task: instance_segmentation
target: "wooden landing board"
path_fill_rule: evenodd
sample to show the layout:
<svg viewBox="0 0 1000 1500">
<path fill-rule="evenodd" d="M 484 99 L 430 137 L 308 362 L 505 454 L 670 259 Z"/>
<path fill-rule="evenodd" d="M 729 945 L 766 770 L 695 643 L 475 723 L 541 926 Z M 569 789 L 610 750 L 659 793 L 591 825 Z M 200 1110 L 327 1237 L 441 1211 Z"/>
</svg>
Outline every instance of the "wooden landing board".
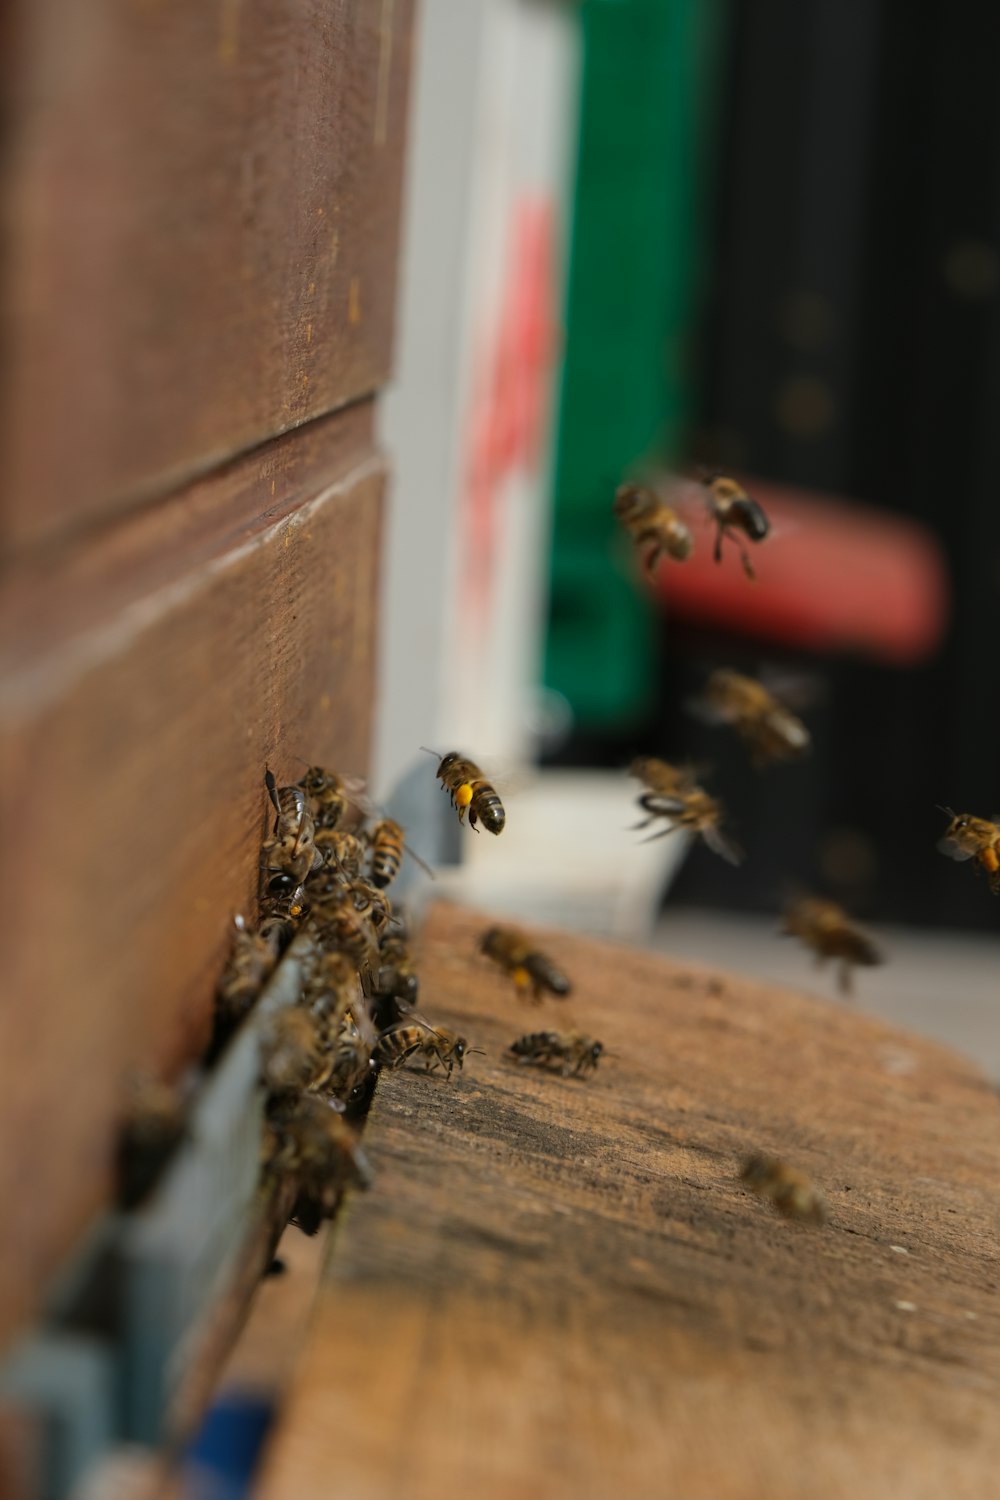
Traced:
<svg viewBox="0 0 1000 1500">
<path fill-rule="evenodd" d="M 306 1353 L 259 1485 L 259 1500 L 427 1500 L 555 1497 L 744 1500 L 973 1496 L 995 1493 L 1000 1455 L 1000 1311 L 997 1306 L 1000 1103 L 976 1069 L 947 1050 L 830 1004 L 562 934 L 545 941 L 577 983 L 573 999 L 536 1009 L 520 1004 L 473 950 L 482 919 L 440 906 L 430 920 L 421 970 L 427 1014 L 485 1048 L 452 1083 L 411 1072 L 383 1074 L 365 1138 L 378 1182 L 350 1204 L 334 1242 Z M 831 1204 L 826 1228 L 784 1222 L 740 1187 L 739 1158 L 757 1148 L 780 1154 L 815 1178 Z M 511 1066 L 501 1053 L 517 1033 L 566 1023 L 599 1036 L 613 1053 L 586 1084 Z"/>
</svg>

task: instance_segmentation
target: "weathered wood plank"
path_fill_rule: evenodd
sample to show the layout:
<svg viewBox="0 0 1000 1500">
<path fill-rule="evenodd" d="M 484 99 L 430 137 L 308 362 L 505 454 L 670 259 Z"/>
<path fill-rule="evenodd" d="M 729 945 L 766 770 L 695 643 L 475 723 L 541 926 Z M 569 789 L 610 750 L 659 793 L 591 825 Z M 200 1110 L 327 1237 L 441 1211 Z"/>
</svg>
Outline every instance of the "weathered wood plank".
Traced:
<svg viewBox="0 0 1000 1500">
<path fill-rule="evenodd" d="M 518 1003 L 473 950 L 481 919 L 440 907 L 429 924 L 423 968 L 426 1012 L 486 1049 L 452 1084 L 415 1074 L 383 1074 L 365 1142 L 379 1177 L 371 1193 L 354 1201 L 336 1239 L 306 1353 L 260 1487 L 261 1500 L 300 1500 L 340 1493 L 357 1500 L 534 1497 L 683 1496 L 688 1500 L 970 1496 L 991 1493 L 1000 1456 L 1000 1315 L 997 1310 L 1000 1104 L 977 1070 L 944 1049 L 831 1005 L 562 934 L 545 942 L 578 983 L 572 1001 L 533 1009 Z M 822 1228 L 781 1220 L 737 1182 L 740 1156 L 759 1147 L 783 1155 L 811 1175 L 829 1197 L 830 1223 Z M 515 1067 L 500 1054 L 516 1033 L 565 1023 L 568 1017 L 614 1051 L 586 1084 Z"/>
<path fill-rule="evenodd" d="M 10 548 L 70 532 L 207 470 L 264 439 L 376 389 L 388 375 L 391 349 L 412 0 L 268 0 L 250 5 L 234 0 L 97 0 L 69 7 L 60 0 L 19 0 L 5 24 L 9 47 L 3 187 L 6 231 L 3 302 L 5 345 L 0 427 L 6 459 L 1 522 Z"/>
<path fill-rule="evenodd" d="M 68 567 L 67 604 L 49 642 L 0 679 L 0 816 L 5 834 L 0 875 L 0 940 L 7 958 L 0 1026 L 0 1086 L 4 1095 L 5 1149 L 0 1158 L 0 1196 L 19 1207 L 0 1245 L 0 1336 L 29 1313 L 47 1277 L 109 1185 L 114 1131 L 124 1073 L 133 1065 L 166 1072 L 199 1049 L 207 1034 L 214 985 L 226 955 L 232 913 L 250 909 L 265 818 L 264 765 L 293 780 L 313 757 L 363 775 L 368 758 L 383 468 L 370 446 L 370 424 L 354 413 L 348 441 L 334 423 L 310 445 L 293 442 L 264 448 L 159 511 L 122 522 L 142 535 L 101 537 Z M 273 484 L 277 514 L 262 518 L 247 496 Z M 39 605 L 57 608 L 59 569 L 39 583 Z"/>
</svg>

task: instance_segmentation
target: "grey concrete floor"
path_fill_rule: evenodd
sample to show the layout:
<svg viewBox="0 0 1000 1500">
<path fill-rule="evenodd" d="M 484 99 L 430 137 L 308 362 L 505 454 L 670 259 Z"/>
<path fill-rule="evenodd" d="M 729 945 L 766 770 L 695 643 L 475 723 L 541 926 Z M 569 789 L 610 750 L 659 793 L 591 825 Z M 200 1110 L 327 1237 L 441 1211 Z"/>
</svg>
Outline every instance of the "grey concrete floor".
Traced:
<svg viewBox="0 0 1000 1500">
<path fill-rule="evenodd" d="M 1000 1082 L 1000 938 L 920 929 L 866 928 L 884 950 L 886 961 L 883 967 L 855 970 L 855 995 L 845 1000 L 838 995 L 834 966 L 816 968 L 811 954 L 795 939 L 777 935 L 778 919 L 677 907 L 663 913 L 649 946 L 665 954 L 687 958 L 846 1004 L 902 1027 L 942 1041 L 973 1058 L 989 1077 Z"/>
</svg>

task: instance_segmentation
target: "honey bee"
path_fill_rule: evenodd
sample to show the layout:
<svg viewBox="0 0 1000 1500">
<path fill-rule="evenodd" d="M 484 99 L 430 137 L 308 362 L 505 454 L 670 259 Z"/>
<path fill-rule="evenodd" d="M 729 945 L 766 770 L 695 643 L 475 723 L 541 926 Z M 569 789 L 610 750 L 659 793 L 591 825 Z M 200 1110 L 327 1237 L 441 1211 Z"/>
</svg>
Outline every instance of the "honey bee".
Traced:
<svg viewBox="0 0 1000 1500">
<path fill-rule="evenodd" d="M 419 981 L 406 939 L 397 933 L 389 932 L 383 935 L 380 945 L 380 968 L 377 988 L 380 993 L 394 997 L 411 1006 L 416 1003 L 419 993 Z"/>
<path fill-rule="evenodd" d="M 441 1063 L 450 1081 L 454 1065 L 461 1069 L 467 1054 L 480 1049 L 470 1049 L 465 1038 L 446 1028 L 433 1028 L 423 1022 L 394 1028 L 384 1033 L 379 1040 L 376 1053 L 378 1061 L 392 1070 L 415 1058 L 423 1058 L 426 1072 L 431 1070 Z"/>
<path fill-rule="evenodd" d="M 265 1163 L 272 1174 L 297 1178 L 300 1193 L 292 1215 L 306 1233 L 315 1233 L 322 1219 L 332 1217 L 346 1187 L 353 1185 L 367 1190 L 373 1179 L 371 1168 L 353 1130 L 330 1103 L 309 1095 L 298 1099 L 280 1101 L 269 1110 L 269 1135 L 265 1150 Z"/>
<path fill-rule="evenodd" d="M 993 821 L 966 814 L 958 814 L 948 807 L 940 808 L 951 820 L 938 846 L 939 851 L 960 862 L 974 858 L 988 876 L 991 893 L 1000 894 L 1000 815 L 995 815 Z"/>
<path fill-rule="evenodd" d="M 811 741 L 808 728 L 760 682 L 730 669 L 718 669 L 710 675 L 701 699 L 690 705 L 692 711 L 707 722 L 732 726 L 750 749 L 754 765 L 758 767 L 768 762 L 792 758 L 808 751 Z"/>
<path fill-rule="evenodd" d="M 652 834 L 643 843 L 659 838 L 679 829 L 685 829 L 699 834 L 710 849 L 735 866 L 743 860 L 742 850 L 720 828 L 724 813 L 721 801 L 713 797 L 697 784 L 691 783 L 685 789 L 669 794 L 651 791 L 640 796 L 639 805 L 648 815 L 633 827 L 637 830 L 644 829 L 657 819 L 664 819 L 667 826 Z"/>
<path fill-rule="evenodd" d="M 313 912 L 312 921 L 317 940 L 324 948 L 343 953 L 353 959 L 366 981 L 371 979 L 377 960 L 377 943 L 374 929 L 366 913 L 358 911 L 347 892 L 341 891 L 339 897 L 327 899 Z"/>
<path fill-rule="evenodd" d="M 395 879 L 400 867 L 404 851 L 433 879 L 434 873 L 430 868 L 405 842 L 404 828 L 394 820 L 386 818 L 379 821 L 369 831 L 368 836 L 371 847 L 371 881 L 376 887 L 385 888 Z"/>
<path fill-rule="evenodd" d="M 374 1053 L 379 1040 L 379 1034 L 364 1004 L 356 1003 L 345 1016 L 333 1045 L 332 1065 L 327 1085 L 328 1090 L 343 1101 L 349 1102 L 371 1075 L 374 1065 Z"/>
<path fill-rule="evenodd" d="M 326 870 L 349 879 L 356 878 L 360 873 L 365 857 L 365 848 L 360 838 L 355 834 L 341 830 L 320 830 L 316 836 L 316 845 L 324 859 Z"/>
<path fill-rule="evenodd" d="M 349 787 L 358 785 L 347 781 L 317 765 L 308 768 L 298 784 L 309 801 L 317 830 L 331 831 L 337 828 L 346 811 L 350 799 L 347 794 Z"/>
<path fill-rule="evenodd" d="M 838 960 L 838 986 L 843 994 L 852 993 L 853 969 L 855 965 L 875 966 L 883 961 L 880 951 L 870 938 L 852 922 L 843 908 L 833 902 L 816 898 L 802 898 L 792 903 L 786 911 L 782 933 L 799 937 L 815 954 L 819 965 L 829 958 Z"/>
<path fill-rule="evenodd" d="M 753 567 L 741 536 L 757 544 L 767 537 L 771 529 L 769 520 L 763 508 L 734 480 L 720 473 L 706 475 L 702 481 L 706 491 L 706 503 L 710 517 L 716 528 L 714 559 L 717 564 L 721 561 L 723 539 L 728 537 L 735 542 L 739 550 L 745 574 L 751 581 L 755 579 Z"/>
<path fill-rule="evenodd" d="M 380 935 L 392 918 L 391 904 L 383 890 L 362 879 L 357 879 L 344 887 L 345 893 L 353 902 L 355 909 L 369 920 L 376 935 Z"/>
<path fill-rule="evenodd" d="M 645 548 L 644 563 L 647 573 L 652 573 L 661 558 L 666 555 L 676 561 L 685 561 L 692 552 L 693 538 L 689 528 L 674 509 L 662 501 L 652 489 L 632 482 L 618 486 L 613 504 L 614 513 L 641 553 Z"/>
<path fill-rule="evenodd" d="M 235 929 L 232 952 L 216 990 L 216 1005 L 219 1018 L 229 1024 L 236 1024 L 249 1011 L 274 967 L 278 954 L 266 933 L 249 931 L 244 918 L 239 915 L 234 918 Z"/>
<path fill-rule="evenodd" d="M 519 994 L 530 990 L 532 1001 L 540 1003 L 545 992 L 563 998 L 571 992 L 571 983 L 548 956 L 534 948 L 528 938 L 516 929 L 496 926 L 487 931 L 480 940 L 479 949 L 512 978 Z"/>
<path fill-rule="evenodd" d="M 603 1051 L 603 1043 L 578 1033 L 561 1033 L 550 1031 L 525 1035 L 514 1041 L 508 1051 L 519 1063 L 544 1066 L 559 1062 L 562 1076 L 582 1076 L 589 1071 L 595 1071 Z"/>
<path fill-rule="evenodd" d="M 300 1006 L 286 1006 L 269 1017 L 260 1032 L 261 1077 L 269 1095 L 280 1098 L 320 1090 L 329 1078 L 332 1064 L 328 1031 L 313 1014 Z"/>
<path fill-rule="evenodd" d="M 264 842 L 261 849 L 262 883 L 268 894 L 276 894 L 272 889 L 275 879 L 287 877 L 301 883 L 322 864 L 322 856 L 315 844 L 315 825 L 304 793 L 300 788 L 291 786 L 277 787 L 273 773 L 267 768 L 265 775 L 265 784 L 276 814 L 272 837 Z"/>
<path fill-rule="evenodd" d="M 505 811 L 499 796 L 475 763 L 453 751 L 440 758 L 436 775 L 449 795 L 453 806 L 458 810 L 460 822 L 464 822 L 465 812 L 468 808 L 470 827 L 477 830 L 480 823 L 492 834 L 499 835 L 505 826 Z"/>
<path fill-rule="evenodd" d="M 294 932 L 302 920 L 309 915 L 310 906 L 306 896 L 304 886 L 291 876 L 279 875 L 270 880 L 266 894 L 260 900 L 261 921 L 259 931 L 268 933 L 270 940 L 279 941 L 281 933 Z"/>
<path fill-rule="evenodd" d="M 827 1204 L 822 1194 L 806 1176 L 778 1159 L 761 1153 L 754 1153 L 743 1162 L 739 1177 L 752 1192 L 771 1203 L 776 1210 L 789 1218 L 811 1221 L 819 1224 L 826 1223 L 828 1215 Z"/>
<path fill-rule="evenodd" d="M 351 1007 L 358 1003 L 360 994 L 359 976 L 356 966 L 346 954 L 339 952 L 329 952 L 317 946 L 310 951 L 303 963 L 302 1003 L 313 1016 L 326 1026 L 339 1026 Z"/>
</svg>

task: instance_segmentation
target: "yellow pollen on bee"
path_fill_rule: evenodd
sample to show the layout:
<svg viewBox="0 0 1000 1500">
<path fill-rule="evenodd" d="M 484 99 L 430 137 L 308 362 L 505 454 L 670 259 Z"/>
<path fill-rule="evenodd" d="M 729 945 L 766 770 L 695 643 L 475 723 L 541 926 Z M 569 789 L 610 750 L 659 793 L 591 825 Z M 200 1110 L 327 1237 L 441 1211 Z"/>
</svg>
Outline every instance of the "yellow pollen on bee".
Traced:
<svg viewBox="0 0 1000 1500">
<path fill-rule="evenodd" d="M 517 967 L 513 972 L 513 977 L 515 984 L 518 988 L 526 988 L 531 986 L 531 977 L 527 969 L 523 967 Z"/>
<path fill-rule="evenodd" d="M 473 788 L 471 783 L 465 782 L 457 790 L 455 795 L 457 805 L 462 808 L 466 807 L 471 803 L 473 796 Z"/>
<path fill-rule="evenodd" d="M 992 873 L 997 871 L 1000 866 L 1000 860 L 994 847 L 991 846 L 982 851 L 981 860 L 986 869 Z"/>
</svg>

